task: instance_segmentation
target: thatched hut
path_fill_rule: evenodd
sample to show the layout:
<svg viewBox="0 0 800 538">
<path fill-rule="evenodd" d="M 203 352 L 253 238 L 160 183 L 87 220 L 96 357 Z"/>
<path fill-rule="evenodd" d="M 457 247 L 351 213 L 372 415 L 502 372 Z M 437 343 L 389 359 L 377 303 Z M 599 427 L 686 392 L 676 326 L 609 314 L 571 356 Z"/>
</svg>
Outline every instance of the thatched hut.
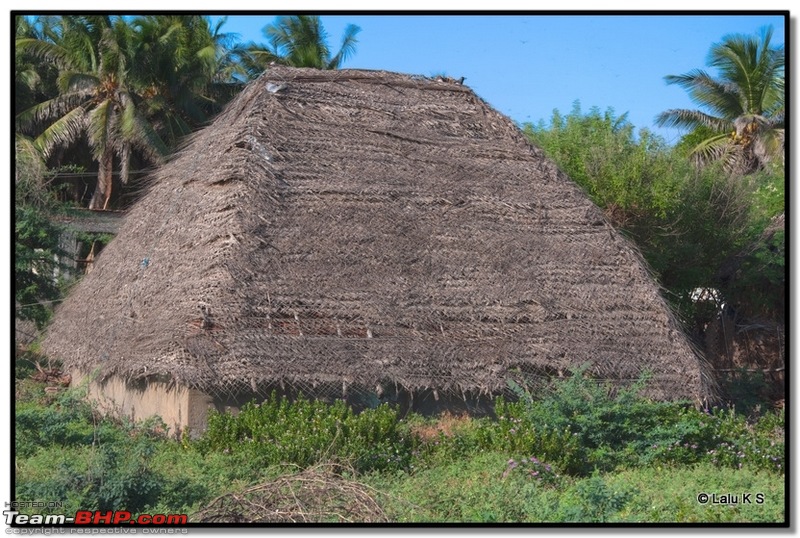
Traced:
<svg viewBox="0 0 800 538">
<path fill-rule="evenodd" d="M 274 68 L 249 85 L 209 127 L 198 133 L 180 154 L 153 175 L 149 192 L 131 209 L 119 233 L 57 311 L 42 348 L 65 362 L 77 380 L 93 372 L 94 394 L 137 418 L 157 412 L 171 425 L 202 427 L 207 406 L 237 405 L 244 398 L 278 389 L 332 397 L 355 395 L 375 401 L 396 394 L 416 395 L 416 400 L 467 399 L 504 390 L 508 377 L 562 373 L 586 362 L 597 378 L 626 382 L 652 371 L 651 397 L 700 399 L 707 390 L 702 360 L 694 353 L 633 246 L 607 223 L 598 207 L 505 117 L 496 112 L 467 87 L 451 81 L 374 71 Z"/>
</svg>

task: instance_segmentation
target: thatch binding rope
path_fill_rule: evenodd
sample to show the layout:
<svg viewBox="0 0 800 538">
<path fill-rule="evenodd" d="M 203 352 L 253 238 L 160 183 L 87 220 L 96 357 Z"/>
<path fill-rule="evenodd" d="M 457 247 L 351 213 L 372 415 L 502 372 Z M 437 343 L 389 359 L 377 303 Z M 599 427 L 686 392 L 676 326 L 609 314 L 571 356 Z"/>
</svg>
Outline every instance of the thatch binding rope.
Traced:
<svg viewBox="0 0 800 538">
<path fill-rule="evenodd" d="M 463 85 L 391 73 L 277 68 L 252 83 L 208 128 L 198 133 L 180 154 L 153 175 L 149 193 L 132 209 L 121 231 L 57 313 L 43 347 L 71 366 L 134 378 L 158 375 L 211 392 L 226 393 L 286 385 L 312 391 L 324 386 L 369 391 L 388 384 L 411 390 L 431 389 L 456 394 L 497 392 L 514 372 L 564 371 L 589 361 L 596 377 L 618 380 L 635 379 L 645 371 L 652 371 L 654 398 L 698 397 L 709 390 L 703 362 L 690 347 L 633 246 L 609 226 L 599 209 L 507 120 Z"/>
</svg>

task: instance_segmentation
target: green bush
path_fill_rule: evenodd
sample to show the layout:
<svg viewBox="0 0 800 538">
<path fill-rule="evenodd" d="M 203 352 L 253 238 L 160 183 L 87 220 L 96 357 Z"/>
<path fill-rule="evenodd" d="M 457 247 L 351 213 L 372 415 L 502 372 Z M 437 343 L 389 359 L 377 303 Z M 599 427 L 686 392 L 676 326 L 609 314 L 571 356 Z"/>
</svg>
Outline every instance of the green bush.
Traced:
<svg viewBox="0 0 800 538">
<path fill-rule="evenodd" d="M 502 474 L 504 478 L 510 475 L 521 475 L 526 479 L 540 486 L 554 485 L 558 483 L 560 476 L 551 465 L 540 460 L 534 456 L 527 458 L 523 458 L 518 461 L 512 458 L 508 462 L 506 471 Z"/>
<path fill-rule="evenodd" d="M 783 418 L 779 412 L 766 413 L 751 425 L 746 417 L 730 409 L 700 410 L 688 404 L 650 401 L 638 395 L 646 382 L 646 377 L 628 387 L 615 389 L 608 385 L 599 383 L 584 375 L 585 367 L 576 370 L 570 378 L 555 383 L 537 399 L 526 388 L 510 383 L 518 396 L 517 402 L 507 402 L 500 397 L 496 403 L 497 420 L 481 422 L 481 448 L 505 451 L 511 455 L 532 455 L 554 465 L 563 472 L 575 475 L 585 475 L 597 469 L 607 471 L 622 467 L 634 467 L 656 463 L 687 465 L 707 461 L 715 465 L 740 467 L 746 465 L 774 472 L 782 472 L 784 461 Z"/>
<path fill-rule="evenodd" d="M 394 520 L 460 522 L 768 521 L 777 517 L 784 469 L 785 417 L 782 410 L 746 416 L 731 409 L 702 410 L 676 403 L 650 402 L 636 394 L 646 381 L 618 390 L 589 379 L 582 368 L 536 396 L 516 385 L 517 401 L 496 400 L 497 418 L 440 417 L 398 419 L 396 410 L 386 406 L 356 414 L 343 402 L 329 404 L 301 399 L 291 402 L 274 395 L 265 403 L 246 405 L 238 416 L 214 414 L 208 432 L 197 441 L 175 442 L 155 433 L 156 422 L 131 426 L 97 416 L 75 390 L 51 400 L 17 402 L 17 499 L 61 499 L 68 509 L 125 509 L 133 511 L 190 512 L 221 494 L 242 489 L 322 461 L 339 462 L 358 472 L 382 493 L 376 497 Z M 744 489 L 769 493 L 767 513 L 753 507 L 731 510 L 700 508 L 694 497 L 699 491 L 722 491 L 732 479 Z M 658 501 L 659 487 L 676 493 L 676 499 Z M 730 477 L 713 486 L 706 476 L 714 472 Z"/>
<path fill-rule="evenodd" d="M 750 424 L 745 416 L 737 413 L 732 409 L 699 410 L 693 407 L 668 404 L 672 409 L 671 413 L 661 415 L 663 421 L 656 427 L 649 430 L 630 446 L 637 458 L 630 460 L 637 466 L 644 466 L 656 463 L 675 465 L 688 465 L 704 462 L 719 466 L 740 468 L 746 466 L 782 474 L 784 462 L 783 417 L 780 412 L 770 412 L 757 419 L 754 424 Z"/>
<path fill-rule="evenodd" d="M 59 245 L 59 236 L 61 229 L 50 220 L 50 216 L 46 210 L 28 205 L 17 205 L 15 209 L 15 253 L 14 257 L 15 277 L 15 302 L 17 306 L 15 313 L 17 317 L 34 321 L 41 329 L 49 319 L 52 312 L 49 302 L 58 299 L 61 295 L 58 285 L 52 275 L 70 270 L 57 260 L 65 255 Z"/>
<path fill-rule="evenodd" d="M 162 441 L 161 435 L 154 432 L 161 421 L 150 421 L 137 425 L 121 423 L 99 415 L 85 399 L 84 390 L 68 390 L 51 401 L 45 398 L 23 400 L 16 403 L 16 436 L 15 441 L 17 460 L 16 498 L 30 500 L 65 500 L 67 511 L 82 509 L 141 511 L 155 503 L 161 494 L 162 488 L 170 482 L 152 468 L 151 461 Z"/>
<path fill-rule="evenodd" d="M 15 417 L 15 446 L 18 455 L 25 456 L 33 454 L 38 448 L 52 446 L 66 447 L 70 446 L 102 444 L 116 442 L 125 437 L 125 432 L 110 419 L 101 417 L 84 398 L 83 391 L 69 390 L 58 396 L 49 406 L 37 401 L 29 401 L 17 402 Z"/>
<path fill-rule="evenodd" d="M 484 422 L 484 438 L 492 440 L 488 447 L 497 450 L 502 450 L 511 455 L 537 457 L 553 465 L 562 472 L 571 473 L 581 472 L 583 464 L 579 437 L 570 424 L 546 419 L 531 413 L 528 402 L 508 402 L 501 397 L 496 400 L 495 405 L 498 420 L 494 423 Z"/>
<path fill-rule="evenodd" d="M 585 475 L 596 469 L 607 470 L 629 463 L 651 432 L 660 427 L 674 410 L 674 404 L 651 402 L 640 397 L 639 393 L 647 381 L 647 376 L 628 387 L 616 387 L 593 380 L 585 374 L 588 365 L 574 370 L 569 378 L 555 381 L 537 398 L 528 390 L 513 382 L 508 383 L 519 399 L 509 404 L 500 398 L 497 404 L 498 428 L 508 432 L 507 437 L 518 440 L 518 444 L 510 443 L 508 447 L 518 453 L 527 447 L 529 452 L 557 464 L 564 471 L 572 474 Z"/>
<path fill-rule="evenodd" d="M 25 460 L 17 481 L 16 498 L 29 500 L 50 499 L 65 500 L 67 510 L 129 510 L 133 512 L 140 512 L 156 503 L 165 480 L 163 476 L 153 470 L 149 462 L 156 449 L 155 441 L 142 437 L 134 440 L 91 446 L 81 446 L 69 448 L 57 447 L 39 451 L 33 456 Z"/>
<path fill-rule="evenodd" d="M 204 453 L 213 450 L 243 454 L 265 465 L 292 464 L 306 467 L 318 462 L 339 460 L 350 464 L 358 471 L 382 469 L 399 469 L 408 467 L 411 451 L 411 442 L 399 426 L 396 410 L 386 404 L 357 414 L 342 400 L 331 404 L 299 398 L 293 402 L 274 394 L 262 403 L 250 403 L 243 406 L 239 414 L 211 413 L 207 430 L 196 446 Z"/>
</svg>

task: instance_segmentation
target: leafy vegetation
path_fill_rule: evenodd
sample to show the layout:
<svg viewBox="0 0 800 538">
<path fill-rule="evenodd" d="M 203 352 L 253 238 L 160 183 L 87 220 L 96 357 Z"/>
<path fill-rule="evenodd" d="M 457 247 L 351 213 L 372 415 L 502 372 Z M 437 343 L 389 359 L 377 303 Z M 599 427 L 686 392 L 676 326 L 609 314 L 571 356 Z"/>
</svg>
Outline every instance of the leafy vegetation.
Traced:
<svg viewBox="0 0 800 538">
<path fill-rule="evenodd" d="M 264 466 L 290 464 L 306 467 L 322 461 L 343 460 L 359 471 L 405 468 L 408 464 L 410 440 L 401 430 L 396 410 L 385 405 L 356 414 L 343 400 L 330 405 L 317 401 L 310 401 L 301 397 L 292 403 L 273 394 L 269 399 L 261 403 L 246 404 L 236 416 L 214 412 L 209 416 L 208 429 L 196 447 L 203 452 L 220 451 Z"/>
<path fill-rule="evenodd" d="M 687 160 L 681 146 L 670 148 L 658 137 L 643 129 L 637 134 L 624 115 L 618 116 L 610 109 L 603 113 L 596 107 L 584 114 L 578 102 L 566 117 L 555 111 L 549 123 L 525 124 L 525 134 L 579 184 L 604 211 L 610 222 L 634 240 L 689 329 L 697 332 L 717 314 L 717 308 L 709 310 L 692 298 L 693 291 L 700 288 L 720 289 L 726 295 L 719 300 L 730 304 L 759 303 L 751 294 L 767 293 L 759 305 L 781 304 L 776 295 L 784 279 L 782 245 L 761 253 L 761 260 L 741 268 L 741 283 L 758 280 L 759 285 L 724 289 L 719 277 L 720 268 L 763 234 L 772 219 L 784 211 L 785 199 L 783 169 L 763 170 L 746 176 L 729 175 L 719 163 L 698 169 Z"/>
<path fill-rule="evenodd" d="M 333 54 L 328 43 L 327 34 L 319 16 L 305 15 L 281 16 L 263 29 L 264 36 L 268 39 L 270 47 L 251 43 L 245 48 L 250 61 L 244 63 L 263 71 L 271 63 L 282 64 L 297 67 L 307 67 L 321 69 L 338 69 L 344 61 L 355 53 L 358 40 L 356 36 L 360 31 L 359 27 L 351 24 L 347 26 L 338 51 Z"/>
<path fill-rule="evenodd" d="M 51 219 L 51 215 L 58 210 L 53 194 L 46 189 L 46 167 L 40 153 L 27 137 L 16 136 L 15 169 L 15 292 L 16 318 L 34 321 L 41 329 L 49 319 L 52 310 L 49 305 L 60 297 L 59 274 L 67 270 L 57 261 L 62 253 L 59 242 L 61 230 Z"/>
<path fill-rule="evenodd" d="M 764 411 L 745 416 L 732 409 L 699 410 L 687 404 L 648 401 L 635 394 L 648 381 L 617 391 L 577 373 L 538 396 L 517 385 L 515 401 L 496 400 L 497 417 L 421 417 L 413 413 L 400 420 L 396 409 L 385 406 L 355 414 L 342 402 L 290 401 L 274 395 L 263 403 L 246 405 L 238 415 L 213 414 L 208 430 L 196 440 L 168 438 L 159 420 L 138 425 L 100 416 L 75 388 L 52 397 L 29 378 L 19 379 L 16 439 L 17 499 L 64 499 L 67 510 L 90 509 L 169 513 L 195 513 L 221 494 L 239 491 L 284 476 L 292 476 L 321 463 L 335 464 L 342 474 L 370 486 L 380 507 L 395 522 L 602 522 L 783 521 L 784 412 Z M 695 498 L 700 492 L 764 492 L 763 505 L 703 506 Z"/>
<path fill-rule="evenodd" d="M 18 318 L 33 320 L 40 328 L 48 321 L 52 310 L 47 303 L 61 297 L 56 276 L 61 267 L 56 257 L 61 251 L 59 244 L 59 230 L 47 217 L 43 211 L 31 206 L 22 206 L 15 209 L 15 299 Z"/>
</svg>

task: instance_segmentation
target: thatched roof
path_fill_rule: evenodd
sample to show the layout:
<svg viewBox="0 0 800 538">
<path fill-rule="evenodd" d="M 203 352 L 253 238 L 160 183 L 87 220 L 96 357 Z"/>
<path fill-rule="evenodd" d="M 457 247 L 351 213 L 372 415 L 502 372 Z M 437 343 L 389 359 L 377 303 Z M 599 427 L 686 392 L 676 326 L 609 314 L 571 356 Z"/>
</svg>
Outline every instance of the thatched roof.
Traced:
<svg viewBox="0 0 800 538">
<path fill-rule="evenodd" d="M 705 391 L 701 364 L 673 319 L 657 287 L 630 243 L 611 228 L 598 208 L 505 117 L 496 112 L 466 87 L 453 82 L 376 71 L 274 68 L 252 84 L 178 156 L 155 173 L 149 193 L 132 208 L 120 232 L 58 310 L 42 347 L 71 366 L 134 378 L 161 375 L 203 390 L 225 392 L 279 384 L 306 388 L 327 383 L 343 388 L 372 388 L 383 382 L 410 389 L 486 393 L 504 388 L 506 377 L 521 372 L 554 372 L 590 362 L 597 377 L 631 381 L 647 370 L 654 374 L 652 395 L 663 398 L 696 397 Z"/>
</svg>

